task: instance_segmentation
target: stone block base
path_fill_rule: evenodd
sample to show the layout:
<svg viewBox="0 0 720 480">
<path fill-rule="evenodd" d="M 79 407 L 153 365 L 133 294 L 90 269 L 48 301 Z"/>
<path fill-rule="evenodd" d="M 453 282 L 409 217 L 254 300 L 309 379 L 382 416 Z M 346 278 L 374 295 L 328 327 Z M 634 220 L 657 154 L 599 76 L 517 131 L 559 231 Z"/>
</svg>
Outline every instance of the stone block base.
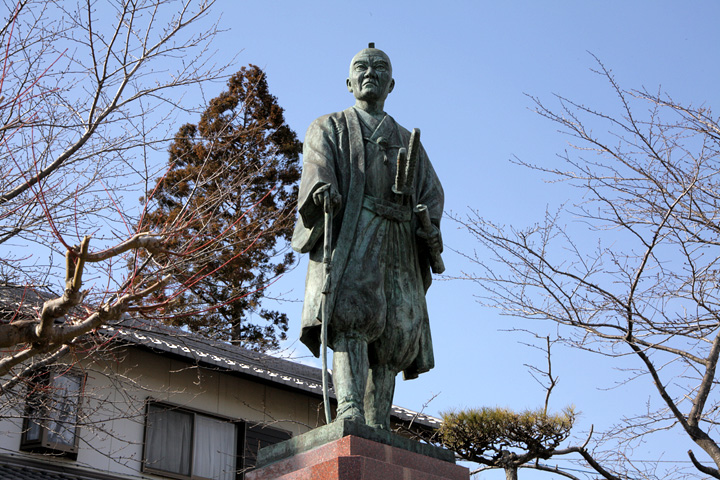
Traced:
<svg viewBox="0 0 720 480">
<path fill-rule="evenodd" d="M 439 459 L 352 435 L 350 435 L 269 464 L 245 475 L 246 480 L 469 480 L 469 472 L 467 468 Z"/>
</svg>

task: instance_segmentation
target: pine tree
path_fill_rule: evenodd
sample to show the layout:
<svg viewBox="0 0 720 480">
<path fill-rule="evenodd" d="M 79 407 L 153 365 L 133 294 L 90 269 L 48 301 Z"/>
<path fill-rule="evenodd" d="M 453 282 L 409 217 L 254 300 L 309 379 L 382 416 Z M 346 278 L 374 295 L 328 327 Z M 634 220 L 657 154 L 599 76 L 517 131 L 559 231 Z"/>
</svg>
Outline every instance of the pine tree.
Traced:
<svg viewBox="0 0 720 480">
<path fill-rule="evenodd" d="M 169 149 L 169 165 L 166 175 L 158 181 L 152 194 L 154 208 L 141 221 L 143 229 L 178 232 L 168 250 L 185 252 L 178 256 L 173 277 L 184 285 L 183 293 L 172 299 L 163 321 L 176 326 L 183 326 L 205 335 L 261 350 L 277 347 L 286 334 L 289 318 L 283 313 L 261 308 L 264 289 L 273 279 L 285 272 L 295 259 L 287 247 L 293 228 L 299 176 L 299 156 L 303 146 L 285 122 L 283 110 L 269 91 L 265 74 L 259 67 L 251 65 L 243 68 L 229 79 L 227 90 L 212 100 L 197 125 L 188 124 L 181 127 Z"/>
</svg>

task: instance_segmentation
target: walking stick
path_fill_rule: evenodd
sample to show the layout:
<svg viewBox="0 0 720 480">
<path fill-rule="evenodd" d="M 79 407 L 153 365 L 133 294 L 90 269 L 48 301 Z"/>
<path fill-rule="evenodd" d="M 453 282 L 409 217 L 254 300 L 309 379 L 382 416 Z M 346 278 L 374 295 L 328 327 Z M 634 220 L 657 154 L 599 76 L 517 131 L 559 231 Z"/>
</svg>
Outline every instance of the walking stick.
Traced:
<svg viewBox="0 0 720 480">
<path fill-rule="evenodd" d="M 327 424 L 331 423 L 331 417 L 328 387 L 327 351 L 328 347 L 327 343 L 329 316 L 329 301 L 331 277 L 332 235 L 332 217 L 333 219 L 330 191 L 329 189 L 324 192 L 324 245 L 323 258 L 325 279 L 322 291 L 321 310 L 321 334 L 322 356 L 322 384 L 325 415 Z"/>
</svg>

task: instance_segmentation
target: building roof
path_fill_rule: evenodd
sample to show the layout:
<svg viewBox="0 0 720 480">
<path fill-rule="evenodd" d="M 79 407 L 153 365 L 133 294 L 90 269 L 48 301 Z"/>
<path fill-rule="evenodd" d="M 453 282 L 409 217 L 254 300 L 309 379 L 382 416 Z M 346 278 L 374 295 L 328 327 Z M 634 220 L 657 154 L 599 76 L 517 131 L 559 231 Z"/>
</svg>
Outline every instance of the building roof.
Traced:
<svg viewBox="0 0 720 480">
<path fill-rule="evenodd" d="M 117 341 L 123 341 L 181 357 L 203 366 L 219 368 L 248 376 L 312 393 L 322 396 L 321 373 L 320 369 L 289 360 L 258 352 L 225 342 L 211 339 L 177 328 L 137 319 L 126 319 L 119 324 L 103 327 L 103 332 Z"/>
<path fill-rule="evenodd" d="M 137 345 L 157 351 L 171 354 L 205 367 L 217 368 L 278 386 L 306 392 L 313 395 L 322 396 L 322 388 L 321 369 L 278 357 L 253 351 L 239 346 L 211 339 L 177 328 L 139 319 L 127 318 L 119 324 L 104 327 L 103 332 L 115 340 Z M 412 422 L 420 426 L 433 429 L 440 426 L 442 420 L 411 410 L 393 405 L 392 414 L 396 419 L 406 423 Z M 330 387 L 330 395 L 334 399 L 334 392 Z"/>
<path fill-rule="evenodd" d="M 37 318 L 44 302 L 55 296 L 44 290 L 35 288 L 31 286 L 22 286 L 6 284 L 0 284 L 0 322 L 4 322 L 22 318 Z"/>
<path fill-rule="evenodd" d="M 257 352 L 225 342 L 212 339 L 153 321 L 127 316 L 118 323 L 102 327 L 101 332 L 113 340 L 176 356 L 205 367 L 218 369 L 282 387 L 322 397 L 322 382 L 321 369 L 303 364 L 296 361 Z M 19 318 L 37 318 L 44 301 L 56 297 L 49 292 L 31 287 L 0 284 L 0 321 L 11 321 Z M 392 409 L 392 417 L 406 424 L 411 422 L 419 427 L 435 429 L 440 426 L 442 420 L 394 405 Z M 330 395 L 334 399 L 334 393 L 331 386 Z"/>
<path fill-rule="evenodd" d="M 46 458 L 39 460 L 32 458 L 9 455 L 0 455 L 0 480 L 26 480 L 30 479 L 37 480 L 122 480 L 129 477 L 115 476 L 104 472 L 83 469 L 72 466 L 50 461 Z"/>
</svg>

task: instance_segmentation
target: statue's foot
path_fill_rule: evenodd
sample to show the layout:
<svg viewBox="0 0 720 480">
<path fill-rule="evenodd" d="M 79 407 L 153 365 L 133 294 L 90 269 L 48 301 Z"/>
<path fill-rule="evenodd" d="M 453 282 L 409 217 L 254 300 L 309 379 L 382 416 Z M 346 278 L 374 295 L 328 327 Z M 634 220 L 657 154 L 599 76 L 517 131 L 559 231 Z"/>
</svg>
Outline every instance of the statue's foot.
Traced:
<svg viewBox="0 0 720 480">
<path fill-rule="evenodd" d="M 383 424 L 372 424 L 368 423 L 368 426 L 378 430 L 381 430 L 390 431 L 389 427 Z"/>
<path fill-rule="evenodd" d="M 362 409 L 357 403 L 351 402 L 339 406 L 336 416 L 336 420 L 348 419 L 365 424 L 366 422 L 364 413 Z"/>
</svg>

